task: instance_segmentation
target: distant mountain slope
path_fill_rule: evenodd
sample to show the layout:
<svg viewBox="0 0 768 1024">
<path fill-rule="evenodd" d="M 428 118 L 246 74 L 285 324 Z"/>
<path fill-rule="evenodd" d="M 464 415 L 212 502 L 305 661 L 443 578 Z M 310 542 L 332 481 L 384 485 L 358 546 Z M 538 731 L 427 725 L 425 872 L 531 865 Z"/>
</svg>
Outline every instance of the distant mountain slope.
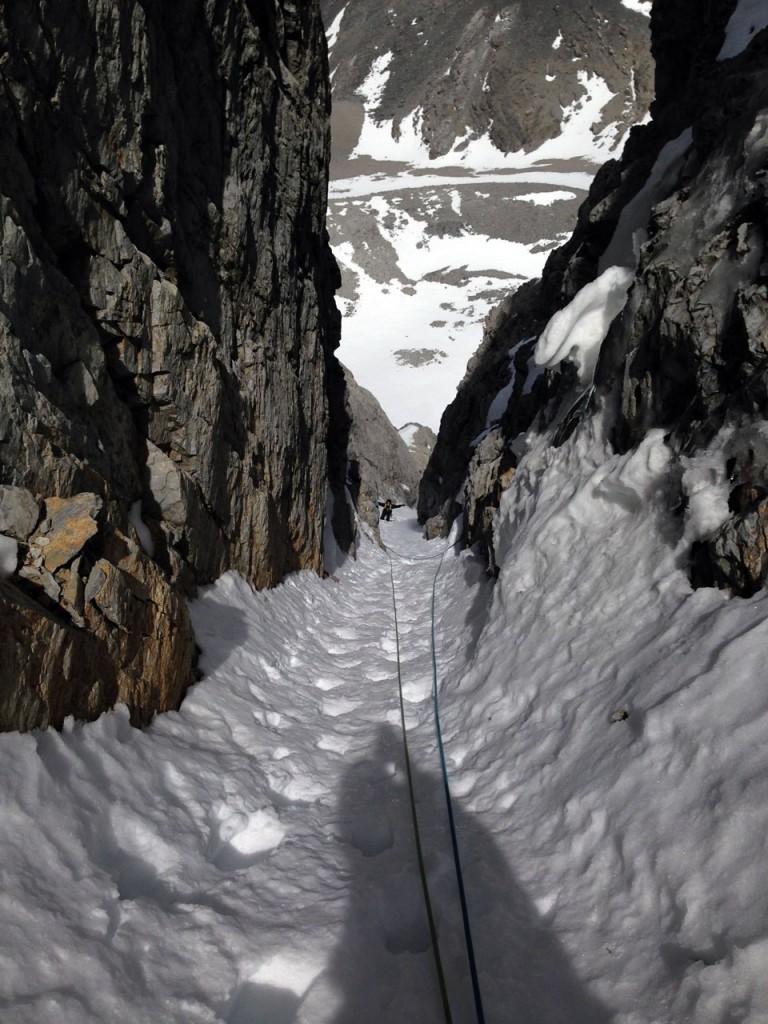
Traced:
<svg viewBox="0 0 768 1024">
<path fill-rule="evenodd" d="M 615 132 L 643 117 L 652 96 L 652 65 L 649 54 L 648 17 L 650 3 L 633 0 L 561 0 L 557 3 L 532 0 L 516 3 L 494 0 L 479 5 L 472 0 L 434 0 L 415 4 L 392 0 L 386 4 L 323 0 L 322 9 L 333 43 L 331 64 L 336 102 L 358 99 L 374 67 L 390 72 L 379 98 L 378 118 L 394 122 L 395 132 L 415 116 L 432 158 L 446 154 L 460 138 L 487 136 L 502 153 L 533 149 L 559 134 L 563 109 L 591 94 L 602 95 L 605 104 L 595 128 L 596 134 L 613 124 Z"/>
<path fill-rule="evenodd" d="M 628 126 L 646 117 L 652 80 L 648 4 L 642 0 L 600 0 L 599 5 L 468 3 L 372 4 L 324 0 L 322 7 L 329 40 L 333 84 L 332 153 L 329 231 L 342 272 L 343 325 L 340 358 L 376 397 L 395 426 L 419 422 L 435 430 L 481 340 L 484 321 L 511 289 L 541 274 L 549 252 L 567 238 L 598 166 L 620 151 Z"/>
</svg>

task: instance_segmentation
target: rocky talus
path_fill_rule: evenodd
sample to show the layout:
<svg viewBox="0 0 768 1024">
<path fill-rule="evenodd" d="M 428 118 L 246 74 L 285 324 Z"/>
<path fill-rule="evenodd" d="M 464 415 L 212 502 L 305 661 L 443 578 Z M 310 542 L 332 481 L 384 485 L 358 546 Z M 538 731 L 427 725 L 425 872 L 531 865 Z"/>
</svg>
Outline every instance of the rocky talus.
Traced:
<svg viewBox="0 0 768 1024">
<path fill-rule="evenodd" d="M 345 413 L 343 376 L 334 356 L 340 325 L 332 296 L 338 277 L 325 232 L 330 103 L 323 31 L 316 2 L 166 0 L 161 4 L 88 0 L 72 6 L 9 0 L 0 7 L 0 525 L 7 556 L 0 593 L 0 729 L 59 724 L 68 713 L 90 718 L 122 698 L 137 723 L 177 703 L 194 676 L 194 641 L 183 594 L 232 567 L 262 588 L 299 568 L 323 569 L 322 543 L 329 474 L 343 508 Z"/>
<path fill-rule="evenodd" d="M 764 582 L 768 570 L 765 541 L 768 483 L 768 453 L 762 425 L 768 412 L 768 197 L 768 28 L 754 34 L 746 50 L 734 57 L 718 59 L 734 0 L 701 5 L 655 0 L 652 23 L 657 89 L 651 124 L 634 129 L 621 161 L 608 163 L 597 175 L 572 239 L 550 258 L 541 282 L 525 286 L 494 313 L 477 356 L 443 422 L 437 447 L 423 480 L 419 505 L 421 518 L 439 532 L 458 513 L 452 497 L 464 486 L 465 539 L 483 543 L 492 558 L 492 519 L 502 491 L 513 474 L 525 430 L 552 425 L 554 443 L 561 443 L 586 411 L 603 408 L 616 451 L 630 450 L 653 428 L 662 428 L 674 453 L 682 459 L 709 444 L 724 427 L 731 433 L 723 449 L 722 475 L 730 490 L 730 518 L 713 537 L 703 538 L 692 555 L 693 583 L 717 584 L 747 595 Z M 580 382 L 570 362 L 542 372 L 532 361 L 534 344 L 554 312 L 566 306 L 580 290 L 614 264 L 634 269 L 625 307 L 608 329 L 591 384 Z M 505 408 L 491 416 L 491 404 L 505 386 L 510 394 Z M 680 507 L 689 500 L 681 482 Z"/>
</svg>

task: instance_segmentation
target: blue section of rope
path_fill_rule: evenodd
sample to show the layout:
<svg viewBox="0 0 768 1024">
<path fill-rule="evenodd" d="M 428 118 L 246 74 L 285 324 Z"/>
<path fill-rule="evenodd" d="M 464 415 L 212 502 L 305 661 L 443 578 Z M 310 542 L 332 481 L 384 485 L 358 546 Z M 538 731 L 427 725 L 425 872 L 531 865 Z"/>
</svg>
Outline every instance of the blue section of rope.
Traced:
<svg viewBox="0 0 768 1024">
<path fill-rule="evenodd" d="M 440 722 L 435 630 L 436 586 L 446 552 L 444 551 L 441 557 L 433 580 L 431 614 L 431 636 L 433 683 L 433 699 L 435 723 L 453 854 L 454 863 L 460 900 L 464 933 L 478 1024 L 485 1024 L 485 1018 L 466 898 L 465 889 L 449 784 Z"/>
<path fill-rule="evenodd" d="M 396 599 L 392 553 L 406 561 L 431 561 L 439 557 L 438 565 L 433 579 L 431 601 L 431 647 L 433 682 L 433 705 L 436 731 L 455 871 L 460 901 L 464 934 L 473 992 L 476 1015 L 478 1024 L 486 1024 L 471 928 L 448 775 L 440 721 L 436 645 L 436 586 L 445 556 L 453 545 L 449 544 L 441 552 L 428 556 L 409 556 L 387 549 L 389 559 L 395 624 L 398 681 L 400 700 L 400 708 L 411 809 L 422 886 L 446 1021 L 450 1024 L 451 1014 L 429 894 L 428 882 L 424 865 L 413 787 L 406 728 L 401 673 Z"/>
<path fill-rule="evenodd" d="M 401 724 L 403 737 L 406 773 L 408 786 L 412 820 L 420 878 L 432 945 L 444 1016 L 446 1024 L 452 1024 L 452 1019 L 445 977 L 440 952 L 438 937 L 432 908 L 419 828 L 412 774 L 410 755 L 407 734 L 402 679 L 396 597 L 392 558 L 389 554 L 395 633 L 397 669 Z"/>
</svg>

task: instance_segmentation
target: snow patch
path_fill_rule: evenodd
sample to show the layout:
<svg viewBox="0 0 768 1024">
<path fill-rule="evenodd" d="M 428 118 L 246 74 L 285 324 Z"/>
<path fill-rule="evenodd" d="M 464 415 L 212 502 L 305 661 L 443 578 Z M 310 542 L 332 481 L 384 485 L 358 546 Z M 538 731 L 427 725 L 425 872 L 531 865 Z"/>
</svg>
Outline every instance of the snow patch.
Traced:
<svg viewBox="0 0 768 1024">
<path fill-rule="evenodd" d="M 389 69 L 393 56 L 392 52 L 388 51 L 375 59 L 370 71 L 363 83 L 357 90 L 357 94 L 363 98 L 366 116 L 375 113 L 380 104 L 391 73 Z"/>
<path fill-rule="evenodd" d="M 523 194 L 519 195 L 513 197 L 514 201 L 521 202 L 528 202 L 538 206 L 548 206 L 560 201 L 566 201 L 575 200 L 577 197 L 576 193 L 562 190 L 549 190 Z"/>
<path fill-rule="evenodd" d="M 5 579 L 11 577 L 16 571 L 18 560 L 18 544 L 15 539 L 4 534 L 0 534 L 0 579 Z"/>
<path fill-rule="evenodd" d="M 652 0 L 621 0 L 621 4 L 626 8 L 649 18 L 651 14 Z"/>
<path fill-rule="evenodd" d="M 720 61 L 735 57 L 746 49 L 755 34 L 768 27 L 768 5 L 765 0 L 740 0 L 732 14 L 726 27 L 725 38 L 717 59 Z"/>
<path fill-rule="evenodd" d="M 151 533 L 143 519 L 141 514 L 142 510 L 142 500 L 138 500 L 131 505 L 129 515 L 130 521 L 135 529 L 141 545 L 146 554 L 152 559 L 154 556 L 155 550 L 154 541 Z"/>
<path fill-rule="evenodd" d="M 615 266 L 606 270 L 594 281 L 584 286 L 567 306 L 553 315 L 538 340 L 535 351 L 535 359 L 538 366 L 551 367 L 567 358 L 577 366 L 581 383 L 591 382 L 601 345 L 613 320 L 622 310 L 626 302 L 628 288 L 634 277 L 634 271 L 628 268 Z"/>
<path fill-rule="evenodd" d="M 338 39 L 341 26 L 348 5 L 345 5 L 339 12 L 333 20 L 326 33 L 329 57 L 330 57 Z"/>
<path fill-rule="evenodd" d="M 623 207 L 613 236 L 600 260 L 599 267 L 603 271 L 614 265 L 636 268 L 640 247 L 647 238 L 647 226 L 653 206 L 671 191 L 685 156 L 692 144 L 692 129 L 688 128 L 661 149 L 645 184 L 629 203 Z"/>
</svg>

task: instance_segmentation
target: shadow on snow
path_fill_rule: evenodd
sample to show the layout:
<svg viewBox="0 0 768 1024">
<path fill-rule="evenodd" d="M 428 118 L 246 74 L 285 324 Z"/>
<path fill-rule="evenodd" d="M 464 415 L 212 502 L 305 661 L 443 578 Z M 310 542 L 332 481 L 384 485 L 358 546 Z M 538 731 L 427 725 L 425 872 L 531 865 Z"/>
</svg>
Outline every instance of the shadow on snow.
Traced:
<svg viewBox="0 0 768 1024">
<path fill-rule="evenodd" d="M 381 727 L 372 758 L 351 764 L 345 775 L 339 805 L 340 829 L 349 849 L 350 900 L 343 939 L 329 966 L 334 990 L 341 991 L 341 1002 L 332 1024 L 433 1024 L 444 1020 L 418 870 L 400 731 L 391 726 Z M 491 835 L 454 799 L 453 804 L 485 1013 L 488 1024 L 517 1020 L 533 1024 L 608 1024 L 613 1015 L 580 984 L 555 933 L 546 924 L 504 860 Z M 454 1024 L 474 1024 L 475 1014 L 441 778 L 414 764 L 414 787 L 431 898 Z"/>
</svg>

